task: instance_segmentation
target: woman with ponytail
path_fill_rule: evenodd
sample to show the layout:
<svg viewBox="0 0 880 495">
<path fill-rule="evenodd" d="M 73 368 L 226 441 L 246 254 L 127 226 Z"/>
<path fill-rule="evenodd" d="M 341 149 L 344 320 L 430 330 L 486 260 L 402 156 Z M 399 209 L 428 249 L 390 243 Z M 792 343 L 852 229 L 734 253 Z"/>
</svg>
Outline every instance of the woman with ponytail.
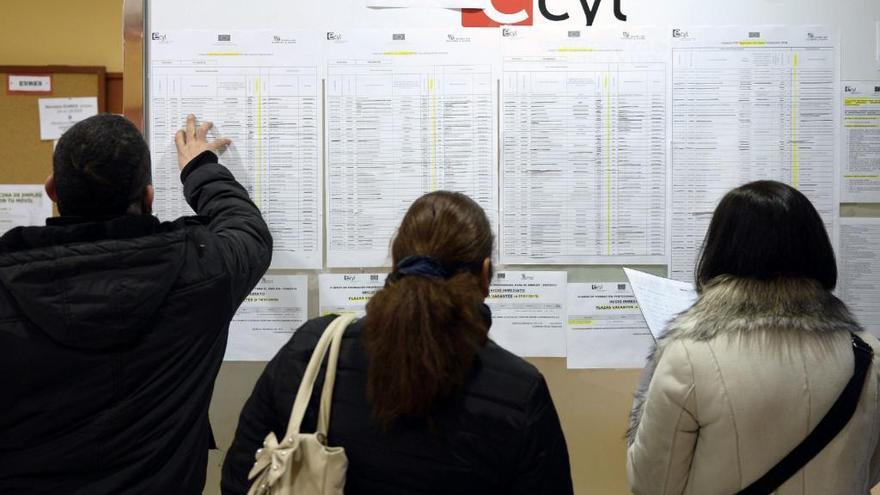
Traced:
<svg viewBox="0 0 880 495">
<path fill-rule="evenodd" d="M 349 461 L 345 493 L 349 495 L 376 494 L 477 494 L 568 495 L 573 493 L 566 444 L 548 388 L 541 374 L 531 365 L 494 344 L 488 337 L 492 314 L 483 302 L 488 294 L 494 238 L 485 212 L 466 195 L 441 191 L 423 195 L 408 209 L 391 247 L 394 267 L 384 286 L 368 303 L 366 317 L 353 323 L 344 334 L 337 372 L 328 444 L 344 447 Z M 333 315 L 308 321 L 267 366 L 242 412 L 234 440 L 223 466 L 222 490 L 224 494 L 245 494 L 250 486 L 246 476 L 254 461 L 254 453 L 269 432 L 284 432 L 295 394 L 312 351 Z M 312 401 L 305 417 L 303 431 L 315 431 L 318 401 Z"/>
</svg>

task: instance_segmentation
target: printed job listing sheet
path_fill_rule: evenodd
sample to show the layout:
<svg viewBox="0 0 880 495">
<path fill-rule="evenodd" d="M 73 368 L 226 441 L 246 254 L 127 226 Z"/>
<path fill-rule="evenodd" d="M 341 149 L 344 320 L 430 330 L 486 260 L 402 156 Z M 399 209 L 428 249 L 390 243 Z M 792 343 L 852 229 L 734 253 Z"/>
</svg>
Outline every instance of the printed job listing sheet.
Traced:
<svg viewBox="0 0 880 495">
<path fill-rule="evenodd" d="M 389 243 L 408 206 L 423 193 L 441 189 L 465 193 L 482 206 L 494 223 L 497 208 L 496 121 L 493 63 L 497 47 L 497 34 L 488 30 L 454 31 L 400 29 L 328 32 L 326 36 L 327 72 L 326 86 L 327 178 L 327 264 L 331 267 L 374 267 L 389 266 Z"/>
<path fill-rule="evenodd" d="M 283 345 L 287 343 L 295 331 L 307 321 L 308 301 L 308 277 L 304 275 L 265 275 L 239 308 L 229 327 L 229 337 L 224 360 L 231 361 L 269 361 Z"/>
<path fill-rule="evenodd" d="M 156 194 L 155 211 L 162 221 L 193 213 L 183 198 L 174 140 L 175 131 L 183 127 L 185 114 L 194 113 L 199 120 L 214 122 L 214 130 L 209 136 L 230 138 L 233 143 L 220 159 L 244 186 L 263 214 L 274 239 L 273 268 L 317 269 L 322 267 L 322 181 L 320 165 L 322 152 L 320 38 L 318 32 L 224 31 L 151 32 L 149 79 L 149 134 Z"/>
<path fill-rule="evenodd" d="M 492 324 L 490 336 L 496 343 L 519 356 L 528 357 L 566 357 L 566 344 L 565 340 L 567 272 L 515 271 L 503 271 L 495 274 L 486 303 L 492 311 Z"/>
<path fill-rule="evenodd" d="M 842 81 L 843 95 L 841 149 L 841 203 L 853 202 L 880 203 L 880 80 L 874 81 Z"/>
<path fill-rule="evenodd" d="M 2 184 L 0 188 L 0 235 L 17 226 L 37 226 L 44 225 L 46 219 L 52 216 L 52 202 L 46 193 L 42 184 L 36 185 Z"/>
<path fill-rule="evenodd" d="M 692 283 L 673 280 L 624 267 L 624 271 L 630 283 L 634 294 L 649 329 L 655 339 L 659 339 L 666 330 L 668 324 L 679 314 L 689 309 L 698 300 L 698 295 Z"/>
<path fill-rule="evenodd" d="M 673 29 L 672 142 L 672 209 L 670 279 L 687 280 L 692 278 L 697 255 L 716 204 L 728 190 L 754 180 L 767 179 L 788 183 L 803 192 L 820 212 L 833 238 L 839 209 L 836 186 L 838 156 L 836 140 L 838 105 L 838 62 L 836 37 L 821 27 L 762 27 Z"/>
<path fill-rule="evenodd" d="M 595 282 L 591 283 L 568 283 L 567 367 L 571 369 L 588 368 L 640 368 L 644 366 L 654 340 L 639 309 L 638 305 L 629 283 L 607 282 Z"/>
<path fill-rule="evenodd" d="M 502 153 L 501 160 L 501 255 L 503 264 L 666 263 L 667 235 L 667 90 L 669 82 L 668 43 L 660 30 L 613 31 L 509 28 L 504 31 L 501 112 Z"/>
<path fill-rule="evenodd" d="M 361 317 L 366 314 L 366 305 L 370 298 L 384 286 L 387 273 L 353 273 L 349 274 L 321 273 L 319 277 L 319 311 L 321 315 L 351 313 Z"/>
<path fill-rule="evenodd" d="M 838 258 L 840 274 L 839 287 L 839 296 L 848 306 L 861 325 L 880 338 L 880 247 L 880 218 L 861 218 L 843 217 L 841 221 L 840 251 Z"/>
</svg>

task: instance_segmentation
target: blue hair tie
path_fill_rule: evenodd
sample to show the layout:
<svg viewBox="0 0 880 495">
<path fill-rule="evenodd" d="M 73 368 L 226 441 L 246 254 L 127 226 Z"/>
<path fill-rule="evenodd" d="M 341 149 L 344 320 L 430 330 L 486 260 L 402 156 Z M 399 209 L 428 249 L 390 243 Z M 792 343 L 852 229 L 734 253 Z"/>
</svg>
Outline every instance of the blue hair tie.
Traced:
<svg viewBox="0 0 880 495">
<path fill-rule="evenodd" d="M 402 277 L 411 275 L 446 279 L 451 277 L 452 273 L 444 267 L 437 259 L 427 256 L 409 256 L 399 261 L 396 266 L 395 273 L 398 279 Z"/>
</svg>

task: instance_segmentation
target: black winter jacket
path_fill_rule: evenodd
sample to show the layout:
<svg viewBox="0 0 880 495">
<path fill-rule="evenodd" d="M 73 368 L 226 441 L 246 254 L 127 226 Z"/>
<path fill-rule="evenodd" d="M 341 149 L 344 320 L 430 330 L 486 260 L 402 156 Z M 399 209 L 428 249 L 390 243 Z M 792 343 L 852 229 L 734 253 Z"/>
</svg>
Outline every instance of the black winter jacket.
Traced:
<svg viewBox="0 0 880 495">
<path fill-rule="evenodd" d="M 491 342 L 482 349 L 464 388 L 451 400 L 435 411 L 429 423 L 414 419 L 399 422 L 386 433 L 373 422 L 366 396 L 366 372 L 368 360 L 362 340 L 363 324 L 362 319 L 349 327 L 343 339 L 331 413 L 329 445 L 344 447 L 349 460 L 345 494 L 424 495 L 429 494 L 460 495 L 474 494 L 569 495 L 573 493 L 566 442 L 547 386 L 542 376 L 534 367 Z M 267 366 L 242 412 L 234 439 L 223 466 L 222 491 L 224 495 L 245 494 L 249 486 L 247 475 L 253 465 L 255 452 L 270 431 L 283 438 L 296 392 L 312 352 L 323 331 L 332 320 L 331 316 L 311 320 L 298 330 Z M 303 423 L 304 431 L 315 432 L 318 403 L 323 376 L 322 371 Z"/>
<path fill-rule="evenodd" d="M 199 215 L 161 224 L 153 215 L 128 215 L 100 221 L 49 219 L 46 227 L 18 227 L 0 237 L 0 489 L 0 493 L 103 494 L 201 494 L 205 479 L 209 441 L 208 407 L 227 341 L 228 326 L 234 312 L 270 264 L 272 239 L 260 213 L 243 189 L 209 151 L 192 161 L 181 174 L 187 201 Z"/>
</svg>

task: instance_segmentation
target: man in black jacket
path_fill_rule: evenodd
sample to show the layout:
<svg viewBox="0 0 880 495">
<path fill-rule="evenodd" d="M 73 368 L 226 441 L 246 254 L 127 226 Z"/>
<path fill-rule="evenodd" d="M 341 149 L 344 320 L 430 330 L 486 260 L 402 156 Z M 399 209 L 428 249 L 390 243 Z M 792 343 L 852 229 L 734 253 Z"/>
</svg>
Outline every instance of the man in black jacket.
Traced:
<svg viewBox="0 0 880 495">
<path fill-rule="evenodd" d="M 17 227 L 0 239 L 0 493 L 129 494 L 198 494 L 204 486 L 210 435 L 207 410 L 226 345 L 229 323 L 237 308 L 269 266 L 273 241 L 257 207 L 215 154 L 229 140 L 206 141 L 209 122 L 197 127 L 194 116 L 188 116 L 186 130 L 177 132 L 176 140 L 185 198 L 198 215 L 161 223 L 151 215 L 150 157 L 144 138 L 130 122 L 118 116 L 100 115 L 75 124 L 59 141 L 54 157 L 54 173 L 45 186 L 62 215 L 41 227 Z"/>
</svg>

